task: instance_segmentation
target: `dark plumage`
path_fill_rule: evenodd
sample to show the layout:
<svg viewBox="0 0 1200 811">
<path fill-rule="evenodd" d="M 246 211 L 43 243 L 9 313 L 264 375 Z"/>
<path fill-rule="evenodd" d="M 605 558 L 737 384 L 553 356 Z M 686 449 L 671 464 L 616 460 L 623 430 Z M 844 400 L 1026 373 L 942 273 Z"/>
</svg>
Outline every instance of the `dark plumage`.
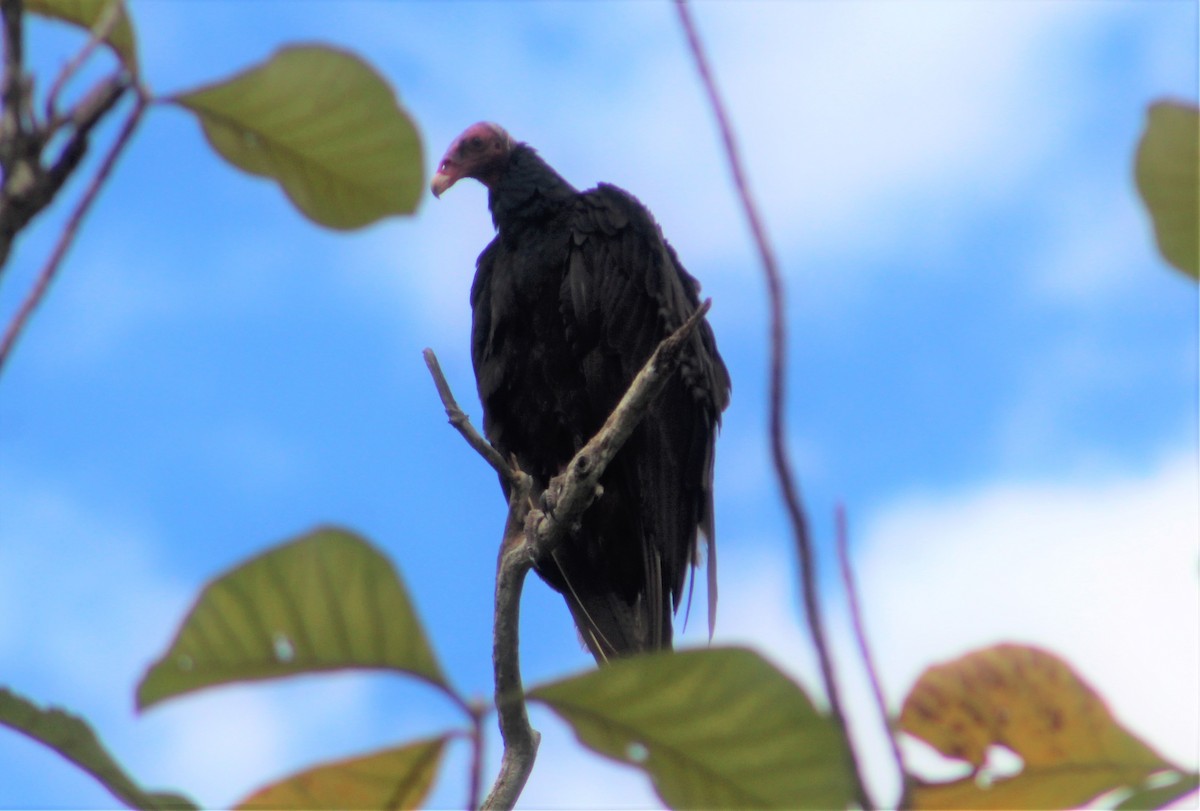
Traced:
<svg viewBox="0 0 1200 811">
<path fill-rule="evenodd" d="M 603 423 L 653 349 L 697 308 L 699 285 L 682 267 L 650 213 L 630 194 L 607 183 L 579 193 L 525 144 L 515 142 L 495 124 L 481 123 L 470 127 L 450 146 L 431 185 L 436 196 L 464 177 L 476 178 L 489 189 L 489 206 L 498 234 L 479 257 L 470 299 L 473 310 L 472 356 L 488 440 L 544 488 Z M 602 477 L 603 495 L 585 512 L 578 530 L 536 568 L 541 577 L 564 596 L 586 645 L 600 663 L 614 656 L 672 647 L 672 615 L 680 605 L 690 563 L 699 562 L 698 533 L 707 539 L 710 634 L 716 603 L 713 473 L 715 435 L 730 394 L 730 380 L 706 321 L 692 335 L 679 370 Z"/>
</svg>

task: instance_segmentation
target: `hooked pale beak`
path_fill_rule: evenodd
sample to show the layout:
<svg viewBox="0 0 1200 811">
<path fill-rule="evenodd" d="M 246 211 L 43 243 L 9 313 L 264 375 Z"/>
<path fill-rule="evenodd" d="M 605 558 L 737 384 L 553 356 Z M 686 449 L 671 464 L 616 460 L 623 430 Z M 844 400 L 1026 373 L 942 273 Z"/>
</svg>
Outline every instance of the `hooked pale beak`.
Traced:
<svg viewBox="0 0 1200 811">
<path fill-rule="evenodd" d="M 439 167 L 438 171 L 433 176 L 430 186 L 431 191 L 435 198 L 439 198 L 448 189 L 459 179 L 459 174 L 453 170 L 451 162 L 444 160 Z"/>
</svg>

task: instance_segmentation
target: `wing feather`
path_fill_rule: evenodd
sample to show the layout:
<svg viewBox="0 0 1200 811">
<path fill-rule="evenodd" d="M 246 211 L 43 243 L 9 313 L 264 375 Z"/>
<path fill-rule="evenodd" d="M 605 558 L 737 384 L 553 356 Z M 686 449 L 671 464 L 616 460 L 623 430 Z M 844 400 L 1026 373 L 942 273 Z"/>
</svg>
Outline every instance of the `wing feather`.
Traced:
<svg viewBox="0 0 1200 811">
<path fill-rule="evenodd" d="M 559 299 L 566 331 L 584 378 L 596 430 L 659 342 L 682 324 L 699 305 L 699 286 L 683 268 L 648 211 L 634 197 L 616 187 L 603 185 L 579 196 L 572 222 L 573 238 Z M 613 464 L 606 488 L 616 487 L 627 504 L 638 504 L 640 539 L 649 627 L 670 634 L 670 615 L 680 604 L 689 563 L 698 562 L 698 534 L 708 542 L 710 630 L 715 603 L 715 541 L 712 500 L 713 445 L 721 413 L 729 398 L 729 376 L 716 349 L 710 326 L 706 323 L 695 333 L 679 371 Z"/>
</svg>

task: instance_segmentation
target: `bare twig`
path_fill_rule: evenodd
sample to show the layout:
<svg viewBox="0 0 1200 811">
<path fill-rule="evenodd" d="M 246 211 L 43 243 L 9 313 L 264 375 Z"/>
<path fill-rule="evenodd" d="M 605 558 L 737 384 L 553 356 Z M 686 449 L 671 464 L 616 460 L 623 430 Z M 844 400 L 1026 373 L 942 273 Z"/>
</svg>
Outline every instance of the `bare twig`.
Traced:
<svg viewBox="0 0 1200 811">
<path fill-rule="evenodd" d="M 720 97 L 686 0 L 676 0 L 676 8 L 700 77 L 719 127 L 735 185 L 760 256 L 768 288 L 770 312 L 770 338 L 769 425 L 773 463 L 796 543 L 806 616 L 834 721 L 843 730 L 848 767 L 852 770 L 858 802 L 864 810 L 873 806 L 862 779 L 855 752 L 851 744 L 821 613 L 815 567 L 813 544 L 796 479 L 792 471 L 786 447 L 785 411 L 786 393 L 786 330 L 783 281 L 763 224 L 750 192 L 729 119 Z"/>
<path fill-rule="evenodd" d="M 0 344 L 0 374 L 25 326 L 45 295 L 78 231 L 81 224 L 124 148 L 135 131 L 148 102 L 145 96 L 139 95 L 134 107 L 69 218 L 58 241 L 29 294 L 8 326 Z"/>
<path fill-rule="evenodd" d="M 846 592 L 853 629 L 860 656 L 868 675 L 874 699 L 888 738 L 894 762 L 898 771 L 902 789 L 902 795 L 897 807 L 902 809 L 909 807 L 909 778 L 903 754 L 890 717 L 879 671 L 871 651 L 866 634 L 861 605 L 850 559 L 847 521 L 844 507 L 838 503 L 835 514 L 836 528 L 836 545 L 844 588 Z"/>
<path fill-rule="evenodd" d="M 459 407 L 445 378 L 433 349 L 427 348 L 423 352 L 423 356 L 433 378 L 449 422 L 476 452 L 482 456 L 506 484 L 506 490 L 514 484 L 516 476 L 512 468 L 499 452 L 474 428 L 465 412 Z"/>
<path fill-rule="evenodd" d="M 519 610 L 524 580 L 535 561 L 546 559 L 595 498 L 599 480 L 610 461 L 636 427 L 680 363 L 684 344 L 712 305 L 706 300 L 681 327 L 661 342 L 643 366 L 599 432 L 567 463 L 563 473 L 551 480 L 548 490 L 553 494 L 553 509 L 546 513 L 536 504 L 532 478 L 519 471 L 513 471 L 491 445 L 473 428 L 457 404 L 432 351 L 426 348 L 425 358 L 450 421 L 468 443 L 504 477 L 509 472 L 509 509 L 498 562 L 495 606 L 493 655 L 496 705 L 504 747 L 500 772 L 482 807 L 486 809 L 511 809 L 528 781 L 541 736 L 529 724 L 519 664 Z"/>
</svg>

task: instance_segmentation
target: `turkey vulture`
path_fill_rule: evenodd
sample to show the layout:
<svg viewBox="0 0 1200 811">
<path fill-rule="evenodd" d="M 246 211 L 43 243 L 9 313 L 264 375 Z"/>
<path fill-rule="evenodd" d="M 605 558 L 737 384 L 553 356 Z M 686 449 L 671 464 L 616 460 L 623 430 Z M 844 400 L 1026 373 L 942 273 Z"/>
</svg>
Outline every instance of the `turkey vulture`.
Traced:
<svg viewBox="0 0 1200 811">
<path fill-rule="evenodd" d="M 462 178 L 473 178 L 485 185 L 497 236 L 480 254 L 470 296 L 473 315 L 471 350 L 487 439 L 507 458 L 513 458 L 541 492 L 601 426 L 658 343 L 681 325 L 699 306 L 697 281 L 685 271 L 649 211 L 630 194 L 608 183 L 581 193 L 554 171 L 532 148 L 493 123 L 477 123 L 452 142 L 431 183 L 436 197 Z M 707 543 L 710 635 L 716 602 L 713 478 L 715 436 L 730 394 L 730 380 L 708 323 L 702 321 L 685 348 L 680 367 L 601 478 L 602 493 L 551 557 L 534 565 L 541 578 L 564 596 L 584 642 L 599 663 L 628 654 L 672 647 L 672 615 L 680 605 L 689 564 L 699 564 L 699 534 Z"/>
</svg>

